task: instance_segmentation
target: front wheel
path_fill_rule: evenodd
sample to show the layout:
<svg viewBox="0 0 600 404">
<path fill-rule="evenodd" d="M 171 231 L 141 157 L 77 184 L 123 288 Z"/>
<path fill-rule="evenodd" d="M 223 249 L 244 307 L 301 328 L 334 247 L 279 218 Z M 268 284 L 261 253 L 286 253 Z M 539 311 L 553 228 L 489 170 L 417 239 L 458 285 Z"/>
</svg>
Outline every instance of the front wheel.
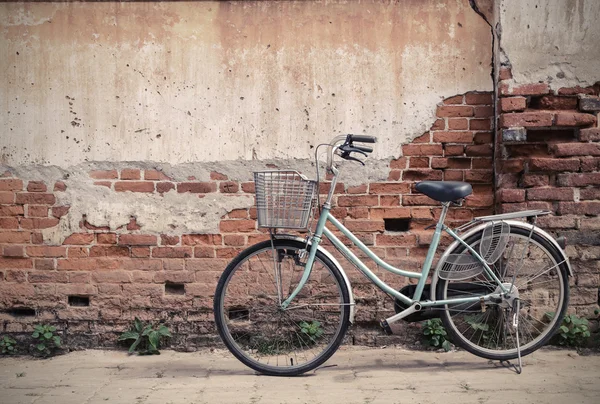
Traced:
<svg viewBox="0 0 600 404">
<path fill-rule="evenodd" d="M 441 318 L 452 341 L 473 354 L 492 360 L 508 360 L 518 357 L 517 340 L 523 357 L 542 347 L 553 336 L 560 324 L 568 306 L 569 292 L 566 263 L 553 244 L 536 233 L 530 235 L 530 230 L 511 226 L 503 253 L 490 268 L 507 288 L 514 284 L 515 288 L 508 297 L 499 302 L 460 304 L 449 304 L 445 306 Z M 436 296 L 438 300 L 482 295 L 499 291 L 497 283 L 493 281 L 481 271 L 475 271 L 475 275 L 468 279 L 455 280 L 440 278 L 436 288 Z M 482 237 L 482 231 L 464 241 L 478 252 Z M 464 246 L 458 245 L 451 254 L 469 255 Z"/>
<path fill-rule="evenodd" d="M 309 278 L 300 292 L 286 309 L 281 309 L 281 304 L 295 289 L 304 271 L 306 244 L 295 240 L 277 239 L 272 244 L 270 240 L 251 246 L 235 258 L 227 267 L 219 280 L 214 299 L 215 322 L 222 340 L 233 355 L 250 368 L 267 375 L 282 376 L 298 375 L 320 366 L 336 351 L 342 341 L 349 324 L 350 305 L 349 292 L 338 268 L 322 252 L 317 252 Z"/>
</svg>

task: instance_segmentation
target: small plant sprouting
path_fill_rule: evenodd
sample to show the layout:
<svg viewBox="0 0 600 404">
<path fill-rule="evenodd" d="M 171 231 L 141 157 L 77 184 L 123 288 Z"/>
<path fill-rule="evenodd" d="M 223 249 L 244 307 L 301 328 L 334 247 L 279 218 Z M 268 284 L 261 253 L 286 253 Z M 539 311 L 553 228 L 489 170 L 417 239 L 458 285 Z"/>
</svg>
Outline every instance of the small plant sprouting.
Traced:
<svg viewBox="0 0 600 404">
<path fill-rule="evenodd" d="M 0 350 L 1 354 L 12 354 L 16 353 L 16 348 L 17 341 L 12 338 L 8 336 L 5 336 L 0 339 Z"/>
<path fill-rule="evenodd" d="M 61 347 L 61 341 L 60 336 L 56 335 L 56 327 L 48 325 L 36 325 L 33 332 L 32 336 L 37 342 L 35 345 L 36 350 L 45 357 L 51 355 L 55 349 Z"/>
<path fill-rule="evenodd" d="M 436 319 L 425 320 L 423 327 L 423 334 L 424 338 L 428 345 L 437 348 L 443 348 L 447 352 L 451 349 L 451 345 L 449 340 L 447 338 L 447 332 L 442 324 L 441 319 L 436 318 Z"/>
<path fill-rule="evenodd" d="M 591 334 L 589 330 L 589 323 L 587 319 L 581 318 L 574 314 L 567 314 L 563 319 L 561 326 L 558 329 L 555 335 L 556 339 L 554 340 L 560 345 L 574 347 L 578 347 L 582 346 Z M 555 315 L 554 311 L 545 314 L 549 319 L 553 319 Z"/>
<path fill-rule="evenodd" d="M 170 332 L 166 326 L 161 324 L 156 330 L 151 324 L 144 324 L 140 319 L 136 317 L 131 330 L 123 333 L 118 339 L 119 341 L 134 340 L 129 349 L 129 353 L 131 354 L 137 349 L 139 354 L 146 355 L 160 354 L 159 347 L 161 338 L 170 337 L 172 336 Z"/>
<path fill-rule="evenodd" d="M 18 378 L 25 377 L 26 373 L 24 372 L 18 372 L 20 373 L 16 373 L 16 377 Z"/>
<path fill-rule="evenodd" d="M 299 325 L 302 333 L 309 337 L 310 341 L 314 343 L 321 337 L 324 331 L 320 322 L 315 320 L 310 323 L 305 322 L 307 321 L 302 321 Z"/>
</svg>

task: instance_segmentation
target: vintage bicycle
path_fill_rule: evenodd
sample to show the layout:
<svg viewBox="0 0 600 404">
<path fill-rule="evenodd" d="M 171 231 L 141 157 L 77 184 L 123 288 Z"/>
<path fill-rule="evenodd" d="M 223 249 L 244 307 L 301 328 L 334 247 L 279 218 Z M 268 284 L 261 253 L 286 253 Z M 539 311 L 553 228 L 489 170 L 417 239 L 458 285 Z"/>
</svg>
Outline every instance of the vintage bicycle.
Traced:
<svg viewBox="0 0 600 404">
<path fill-rule="evenodd" d="M 535 225 L 536 218 L 549 212 L 534 210 L 478 217 L 454 230 L 443 224 L 451 204 L 459 205 L 472 191 L 471 185 L 463 182 L 426 181 L 415 184 L 416 190 L 441 203 L 442 207 L 421 272 L 406 271 L 388 264 L 374 253 L 337 219 L 331 213 L 333 195 L 340 172 L 333 156 L 363 163 L 356 155 L 367 156 L 373 148 L 358 143 L 375 143 L 377 138 L 360 135 L 339 135 L 328 144 L 319 145 L 315 153 L 317 180 L 310 180 L 295 171 L 264 171 L 254 173 L 258 226 L 270 229 L 270 239 L 247 248 L 231 261 L 219 280 L 214 299 L 215 322 L 221 338 L 233 355 L 246 365 L 263 374 L 281 376 L 298 375 L 318 367 L 331 357 L 340 345 L 349 326 L 354 320 L 355 303 L 349 279 L 339 261 L 321 245 L 324 236 L 352 264 L 385 293 L 395 299 L 396 314 L 380 322 L 384 330 L 390 332 L 390 324 L 422 315 L 440 317 L 453 343 L 480 357 L 503 361 L 518 358 L 517 372 L 521 372 L 521 357 L 530 354 L 545 344 L 560 325 L 568 306 L 570 265 L 564 250 L 565 239 L 556 239 Z M 398 291 L 381 280 L 328 226 L 338 229 L 349 242 L 380 267 L 394 274 L 418 280 L 416 284 Z M 313 215 L 313 207 L 319 195 L 319 147 L 327 147 L 326 171 L 332 175 L 330 189 L 318 215 Z M 441 255 L 431 277 L 431 283 L 427 284 L 442 232 L 448 233 L 454 240 Z M 318 216 L 314 230 L 305 237 L 277 233 L 277 229 L 308 230 L 312 216 Z"/>
</svg>

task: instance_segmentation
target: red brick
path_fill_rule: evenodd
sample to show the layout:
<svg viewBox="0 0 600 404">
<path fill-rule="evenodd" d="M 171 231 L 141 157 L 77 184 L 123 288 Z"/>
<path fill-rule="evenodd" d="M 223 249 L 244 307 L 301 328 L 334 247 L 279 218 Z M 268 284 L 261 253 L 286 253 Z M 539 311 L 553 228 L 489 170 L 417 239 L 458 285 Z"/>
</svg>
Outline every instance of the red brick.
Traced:
<svg viewBox="0 0 600 404">
<path fill-rule="evenodd" d="M 69 274 L 64 272 L 47 271 L 41 272 L 35 271 L 33 272 L 29 272 L 28 277 L 28 281 L 31 283 L 67 283 Z"/>
<path fill-rule="evenodd" d="M 446 181 L 464 181 L 464 171 L 462 170 L 445 170 L 443 180 Z"/>
<path fill-rule="evenodd" d="M 426 132 L 422 135 L 412 140 L 412 143 L 430 143 L 431 139 L 431 135 L 429 131 L 427 132 Z"/>
<path fill-rule="evenodd" d="M 354 219 L 361 219 L 368 218 L 369 216 L 369 209 L 366 207 L 353 207 L 348 209 L 340 208 L 335 208 L 338 209 L 343 209 L 347 212 L 347 216 Z M 338 214 L 337 209 L 335 212 L 332 208 L 332 214 L 338 219 L 346 216 L 346 214 Z"/>
<path fill-rule="evenodd" d="M 586 129 L 581 129 L 579 133 L 579 140 L 583 142 L 600 142 L 600 128 L 588 128 Z"/>
<path fill-rule="evenodd" d="M 214 258 L 215 256 L 215 247 L 198 247 L 198 246 L 194 248 L 194 254 L 195 258 Z M 265 239 L 270 237 L 264 235 L 264 236 L 260 235 Z M 252 241 L 252 243 L 260 241 L 264 241 L 261 239 L 262 240 Z M 249 244 L 251 243 L 250 240 L 250 236 L 249 239 Z"/>
<path fill-rule="evenodd" d="M 518 96 L 514 97 L 501 98 L 499 101 L 501 112 L 511 112 L 524 111 L 527 106 L 527 100 L 525 97 Z"/>
<path fill-rule="evenodd" d="M 493 94 L 489 92 L 478 93 L 472 92 L 466 94 L 465 97 L 466 104 L 471 105 L 491 105 L 493 102 Z"/>
<path fill-rule="evenodd" d="M 35 269 L 40 270 L 52 270 L 56 269 L 55 260 L 51 258 L 44 258 L 42 259 L 35 259 L 34 261 L 34 265 Z"/>
<path fill-rule="evenodd" d="M 540 109 L 553 110 L 573 110 L 577 109 L 578 103 L 578 99 L 575 97 L 570 97 L 549 95 L 545 95 L 539 99 L 538 103 L 540 104 L 535 106 Z"/>
<path fill-rule="evenodd" d="M 5 257 L 23 257 L 25 256 L 24 252 L 24 248 L 23 246 L 13 245 L 7 245 L 2 248 L 4 249 L 3 250 L 2 255 Z"/>
<path fill-rule="evenodd" d="M 429 168 L 429 158 L 427 157 L 411 157 L 409 161 L 409 167 L 412 168 Z"/>
<path fill-rule="evenodd" d="M 592 143 L 584 144 L 586 143 L 562 143 L 550 146 L 551 151 L 557 156 L 600 156 L 600 144 Z"/>
<path fill-rule="evenodd" d="M 472 132 L 450 131 L 448 132 L 434 132 L 433 138 L 434 142 L 439 143 L 471 143 L 473 140 L 473 136 Z"/>
<path fill-rule="evenodd" d="M 154 192 L 154 182 L 136 181 L 119 181 L 114 184 L 115 191 L 120 192 L 124 192 L 128 191 L 133 192 L 142 192 L 149 193 Z"/>
<path fill-rule="evenodd" d="M 221 235 L 215 234 L 190 234 L 182 236 L 182 245 L 222 245 L 222 239 Z"/>
<path fill-rule="evenodd" d="M 378 196 L 376 195 L 372 195 L 368 196 L 342 196 L 338 197 L 338 206 L 346 207 L 359 206 L 377 206 L 379 201 Z"/>
<path fill-rule="evenodd" d="M 374 221 L 362 220 L 345 220 L 344 224 L 350 231 L 355 232 L 380 232 L 384 231 L 384 224 L 383 220 Z"/>
<path fill-rule="evenodd" d="M 85 245 L 92 244 L 94 241 L 94 234 L 92 233 L 74 233 L 68 237 L 63 241 L 63 245 Z"/>
<path fill-rule="evenodd" d="M 557 182 L 559 186 L 566 186 L 568 187 L 573 186 L 578 187 L 594 185 L 600 185 L 600 173 L 582 173 L 580 174 L 574 173 L 570 174 L 559 174 L 557 177 Z"/>
<path fill-rule="evenodd" d="M 162 271 L 154 274 L 154 279 L 152 280 L 156 283 L 163 283 L 167 282 L 176 283 L 189 283 L 194 282 L 195 278 L 194 272 L 190 271 Z"/>
<path fill-rule="evenodd" d="M 31 257 L 40 257 L 44 258 L 57 257 L 67 257 L 67 251 L 65 247 L 59 246 L 27 246 L 27 255 Z"/>
<path fill-rule="evenodd" d="M 150 248 L 148 247 L 131 247 L 131 257 L 134 258 L 146 258 L 150 257 Z"/>
<path fill-rule="evenodd" d="M 89 256 L 89 249 L 86 247 L 68 247 L 67 252 L 68 259 L 69 258 L 84 258 Z"/>
<path fill-rule="evenodd" d="M 56 192 L 62 192 L 66 191 L 67 187 L 67 185 L 62 181 L 57 181 L 54 185 L 53 191 Z"/>
<path fill-rule="evenodd" d="M 55 226 L 59 224 L 59 219 L 53 218 L 22 218 L 20 221 L 21 228 L 26 229 L 45 229 L 50 228 Z"/>
<path fill-rule="evenodd" d="M 31 233 L 27 231 L 15 231 L 13 232 L 0 232 L 0 243 L 13 244 L 18 244 L 29 243 L 31 240 Z"/>
<path fill-rule="evenodd" d="M 230 247 L 227 247 L 223 248 L 218 248 L 215 250 L 217 258 L 226 258 L 230 259 L 233 258 L 238 255 L 241 251 L 241 249 L 237 248 Z"/>
<path fill-rule="evenodd" d="M 576 217 L 562 216 L 542 216 L 537 219 L 537 225 L 543 228 L 550 228 L 554 229 L 557 228 L 561 229 L 570 228 L 576 228 Z"/>
<path fill-rule="evenodd" d="M 392 206 L 398 206 L 400 203 L 400 196 L 398 195 L 380 195 L 379 205 L 383 207 Z"/>
<path fill-rule="evenodd" d="M 477 144 L 481 144 L 492 143 L 493 139 L 493 137 L 491 132 L 480 132 L 475 134 L 474 139 L 474 143 Z"/>
<path fill-rule="evenodd" d="M 445 120 L 443 119 L 436 119 L 436 120 L 432 126 L 431 126 L 430 130 L 444 130 L 445 128 Z"/>
<path fill-rule="evenodd" d="M 580 191 L 580 199 L 583 200 L 596 200 L 596 199 L 600 200 L 600 187 L 596 187 L 592 188 L 588 188 L 582 189 Z"/>
<path fill-rule="evenodd" d="M 362 184 L 358 186 L 350 186 L 346 189 L 346 193 L 351 194 L 366 194 L 368 191 L 369 186 L 366 184 Z"/>
<path fill-rule="evenodd" d="M 401 179 L 402 171 L 403 170 L 391 170 L 388 176 L 387 180 L 390 181 L 398 181 Z"/>
<path fill-rule="evenodd" d="M 472 161 L 472 168 L 475 169 L 487 169 L 492 170 L 493 166 L 493 163 L 491 158 L 473 158 Z"/>
<path fill-rule="evenodd" d="M 15 200 L 15 193 L 13 192 L 0 192 L 0 204 L 14 204 Z"/>
<path fill-rule="evenodd" d="M 525 190 L 521 189 L 502 189 L 497 192 L 499 201 L 504 203 L 525 202 Z"/>
<path fill-rule="evenodd" d="M 0 191 L 21 191 L 23 188 L 23 184 L 22 180 L 18 179 L 0 179 Z"/>
<path fill-rule="evenodd" d="M 468 120 L 465 118 L 449 118 L 448 121 L 448 129 L 451 130 L 467 130 L 468 128 Z"/>
<path fill-rule="evenodd" d="M 249 217 L 248 210 L 246 209 L 235 209 L 229 212 L 228 211 L 227 217 L 231 219 L 246 219 Z"/>
<path fill-rule="evenodd" d="M 227 176 L 224 174 L 214 171 L 213 170 L 210 174 L 210 179 L 213 180 L 224 181 L 228 180 L 228 176 Z"/>
<path fill-rule="evenodd" d="M 376 237 L 376 246 L 404 246 L 409 247 L 416 246 L 417 240 L 416 235 L 412 234 L 396 234 L 392 235 L 384 234 L 377 234 Z"/>
<path fill-rule="evenodd" d="M 534 188 L 527 190 L 527 199 L 530 200 L 560 201 L 574 201 L 574 192 L 572 188 Z"/>
<path fill-rule="evenodd" d="M 532 171 L 578 171 L 580 167 L 580 159 L 552 159 L 536 158 L 532 158 L 529 163 L 529 169 Z"/>
<path fill-rule="evenodd" d="M 499 81 L 512 79 L 512 73 L 511 68 L 502 66 L 504 67 L 500 67 L 499 72 L 498 79 L 501 80 Z"/>
<path fill-rule="evenodd" d="M 94 283 L 106 283 L 110 284 L 123 283 L 131 283 L 131 273 L 124 271 L 100 271 L 92 273 L 92 279 Z M 102 293 L 102 289 L 99 287 L 100 293 Z"/>
<path fill-rule="evenodd" d="M 469 123 L 469 126 L 470 130 L 490 130 L 491 128 L 491 121 L 488 117 L 487 119 L 471 119 Z"/>
<path fill-rule="evenodd" d="M 244 235 L 240 235 L 233 234 L 229 235 L 225 235 L 224 238 L 224 245 L 229 246 L 244 246 L 246 242 L 246 236 Z"/>
<path fill-rule="evenodd" d="M 160 192 L 161 194 L 167 192 L 168 192 L 173 189 L 175 189 L 175 184 L 174 184 L 171 182 L 160 182 L 156 183 L 156 192 Z"/>
<path fill-rule="evenodd" d="M 118 177 L 118 172 L 115 170 L 93 170 L 95 171 L 90 171 L 89 176 L 94 179 L 117 179 Z"/>
<path fill-rule="evenodd" d="M 438 202 L 424 195 L 404 195 L 402 199 L 402 205 L 405 206 L 426 205 L 424 206 L 438 205 Z"/>
<path fill-rule="evenodd" d="M 494 201 L 492 193 L 488 195 L 484 194 L 472 194 L 466 198 L 466 207 L 488 207 L 493 205 Z"/>
<path fill-rule="evenodd" d="M 331 182 L 320 182 L 319 185 L 319 193 L 322 194 L 328 194 L 330 190 L 331 186 Z M 337 183 L 334 192 L 335 193 L 337 194 L 344 193 L 344 185 L 341 183 Z"/>
<path fill-rule="evenodd" d="M 193 251 L 192 247 L 154 247 L 152 250 L 152 257 L 157 258 L 189 258 L 193 256 Z"/>
<path fill-rule="evenodd" d="M 600 201 L 585 201 L 581 202 L 559 202 L 558 212 L 562 215 L 566 214 L 589 215 L 600 215 Z"/>
<path fill-rule="evenodd" d="M 54 194 L 38 193 L 17 193 L 16 196 L 16 204 L 42 204 L 53 205 L 56 200 Z"/>
<path fill-rule="evenodd" d="M 491 171 L 487 170 L 466 170 L 465 173 L 465 181 L 468 182 L 491 183 L 493 180 L 493 175 Z"/>
<path fill-rule="evenodd" d="M 404 157 L 399 157 L 401 158 L 391 160 L 390 163 L 390 168 L 395 169 L 405 169 L 407 166 L 407 159 Z"/>
<path fill-rule="evenodd" d="M 229 181 L 225 181 L 227 182 L 221 182 L 219 185 L 219 189 L 221 193 L 237 193 L 239 190 L 239 186 L 237 182 Z"/>
<path fill-rule="evenodd" d="M 464 96 L 462 95 L 456 95 L 443 100 L 444 105 L 463 104 Z"/>
<path fill-rule="evenodd" d="M 164 172 L 157 170 L 150 170 L 146 169 L 145 171 L 144 169 L 144 179 L 146 180 L 153 181 L 157 181 L 170 180 L 170 179 Z"/>
<path fill-rule="evenodd" d="M 102 186 L 106 187 L 110 189 L 112 186 L 112 182 L 108 181 L 95 181 L 93 184 L 96 186 Z"/>
<path fill-rule="evenodd" d="M 32 217 L 47 217 L 49 208 L 47 206 L 29 205 L 27 209 L 27 216 Z"/>
<path fill-rule="evenodd" d="M 129 257 L 129 248 L 120 246 L 92 246 L 89 251 L 89 256 L 92 257 Z"/>
<path fill-rule="evenodd" d="M 472 117 L 474 114 L 474 110 L 472 106 L 457 106 L 451 105 L 449 106 L 438 106 L 436 113 L 437 117 Z"/>
<path fill-rule="evenodd" d="M 114 233 L 101 233 L 97 234 L 97 243 L 100 244 L 116 244 L 117 242 L 117 235 Z"/>
<path fill-rule="evenodd" d="M 582 158 L 581 161 L 581 171 L 585 172 L 596 171 L 600 171 L 600 158 Z"/>
<path fill-rule="evenodd" d="M 33 261 L 28 258 L 0 258 L 0 269 L 24 269 L 33 268 Z"/>
<path fill-rule="evenodd" d="M 538 175 L 526 174 L 522 176 L 522 185 L 525 187 L 541 187 L 549 185 L 549 179 L 547 175 Z"/>
<path fill-rule="evenodd" d="M 374 194 L 399 194 L 408 193 L 410 190 L 410 185 L 406 183 L 388 182 L 390 183 L 371 183 L 369 187 L 369 193 Z"/>
<path fill-rule="evenodd" d="M 2 217 L 4 218 L 0 218 L 0 229 L 18 229 L 19 227 L 19 222 L 17 218 L 15 217 Z"/>
<path fill-rule="evenodd" d="M 465 152 L 467 156 L 492 156 L 492 146 L 489 144 L 483 144 L 481 145 L 472 145 L 466 146 L 466 152 Z"/>
<path fill-rule="evenodd" d="M 191 193 L 209 193 L 216 192 L 217 188 L 216 183 L 204 182 L 188 182 L 184 183 L 177 183 L 177 191 L 180 193 L 190 192 Z"/>
<path fill-rule="evenodd" d="M 544 95 L 549 93 L 550 91 L 548 84 L 544 83 L 536 83 L 534 84 L 527 84 L 511 87 L 510 89 L 508 85 L 502 84 L 499 86 L 500 94 L 503 95 L 519 95 L 523 96 L 532 95 Z"/>
<path fill-rule="evenodd" d="M 494 110 L 493 106 L 479 106 L 474 108 L 474 118 L 485 118 L 490 119 L 494 117 Z"/>
<path fill-rule="evenodd" d="M 141 178 L 141 173 L 139 169 L 136 169 L 129 168 L 125 169 L 122 169 L 121 172 L 120 178 L 123 180 L 140 180 Z"/>
<path fill-rule="evenodd" d="M 31 242 L 33 244 L 37 244 L 35 245 L 43 244 L 44 242 L 43 234 L 38 232 L 34 232 L 32 233 Z"/>
<path fill-rule="evenodd" d="M 433 157 L 431 160 L 431 168 L 438 169 L 448 168 L 448 158 L 437 157 Z"/>
<path fill-rule="evenodd" d="M 157 237 L 153 235 L 129 234 L 120 234 L 118 238 L 118 245 L 145 246 L 153 246 L 157 245 Z"/>
<path fill-rule="evenodd" d="M 243 192 L 248 193 L 254 194 L 255 192 L 255 183 L 253 182 L 246 182 L 241 184 L 242 190 Z"/>
<path fill-rule="evenodd" d="M 444 145 L 444 156 L 460 156 L 464 155 L 465 146 L 463 145 L 446 145 L 448 144 Z"/>
<path fill-rule="evenodd" d="M 245 220 L 222 220 L 220 223 L 220 228 L 221 232 L 228 233 L 249 232 L 253 232 L 256 228 L 256 222 L 253 220 Z"/>
<path fill-rule="evenodd" d="M 414 145 L 410 144 L 402 146 L 403 154 L 406 156 L 442 156 L 443 152 L 442 144 L 422 145 Z"/>
<path fill-rule="evenodd" d="M 556 117 L 555 126 L 576 126 L 578 127 L 583 126 L 591 126 L 596 124 L 597 120 L 595 116 L 590 114 L 585 113 L 571 112 L 557 112 Z"/>
<path fill-rule="evenodd" d="M 593 95 L 595 94 L 594 87 L 590 86 L 591 87 L 584 87 L 576 86 L 574 87 L 563 87 L 558 90 L 558 94 L 561 95 L 575 95 L 582 94 Z"/>
<path fill-rule="evenodd" d="M 517 127 L 548 127 L 552 126 L 554 114 L 547 112 L 524 112 L 522 113 L 516 113 L 502 114 L 500 118 L 500 125 L 502 128 Z"/>
<path fill-rule="evenodd" d="M 161 236 L 161 245 L 165 246 L 168 245 L 175 245 L 179 244 L 180 238 L 179 236 L 175 236 L 163 234 Z"/>
<path fill-rule="evenodd" d="M 27 191 L 30 192 L 45 192 L 47 191 L 47 187 L 45 183 L 41 181 L 30 181 L 27 186 Z"/>
</svg>

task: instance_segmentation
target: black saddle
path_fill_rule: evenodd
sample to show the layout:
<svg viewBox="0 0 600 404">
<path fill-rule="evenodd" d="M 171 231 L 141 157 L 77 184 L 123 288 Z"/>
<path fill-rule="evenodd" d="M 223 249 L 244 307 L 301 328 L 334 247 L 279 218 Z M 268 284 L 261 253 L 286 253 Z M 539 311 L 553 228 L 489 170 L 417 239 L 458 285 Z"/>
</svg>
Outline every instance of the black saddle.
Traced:
<svg viewBox="0 0 600 404">
<path fill-rule="evenodd" d="M 472 187 L 469 183 L 453 181 L 424 181 L 416 184 L 416 189 L 420 192 L 437 201 L 444 202 L 454 201 L 472 194 Z"/>
</svg>

